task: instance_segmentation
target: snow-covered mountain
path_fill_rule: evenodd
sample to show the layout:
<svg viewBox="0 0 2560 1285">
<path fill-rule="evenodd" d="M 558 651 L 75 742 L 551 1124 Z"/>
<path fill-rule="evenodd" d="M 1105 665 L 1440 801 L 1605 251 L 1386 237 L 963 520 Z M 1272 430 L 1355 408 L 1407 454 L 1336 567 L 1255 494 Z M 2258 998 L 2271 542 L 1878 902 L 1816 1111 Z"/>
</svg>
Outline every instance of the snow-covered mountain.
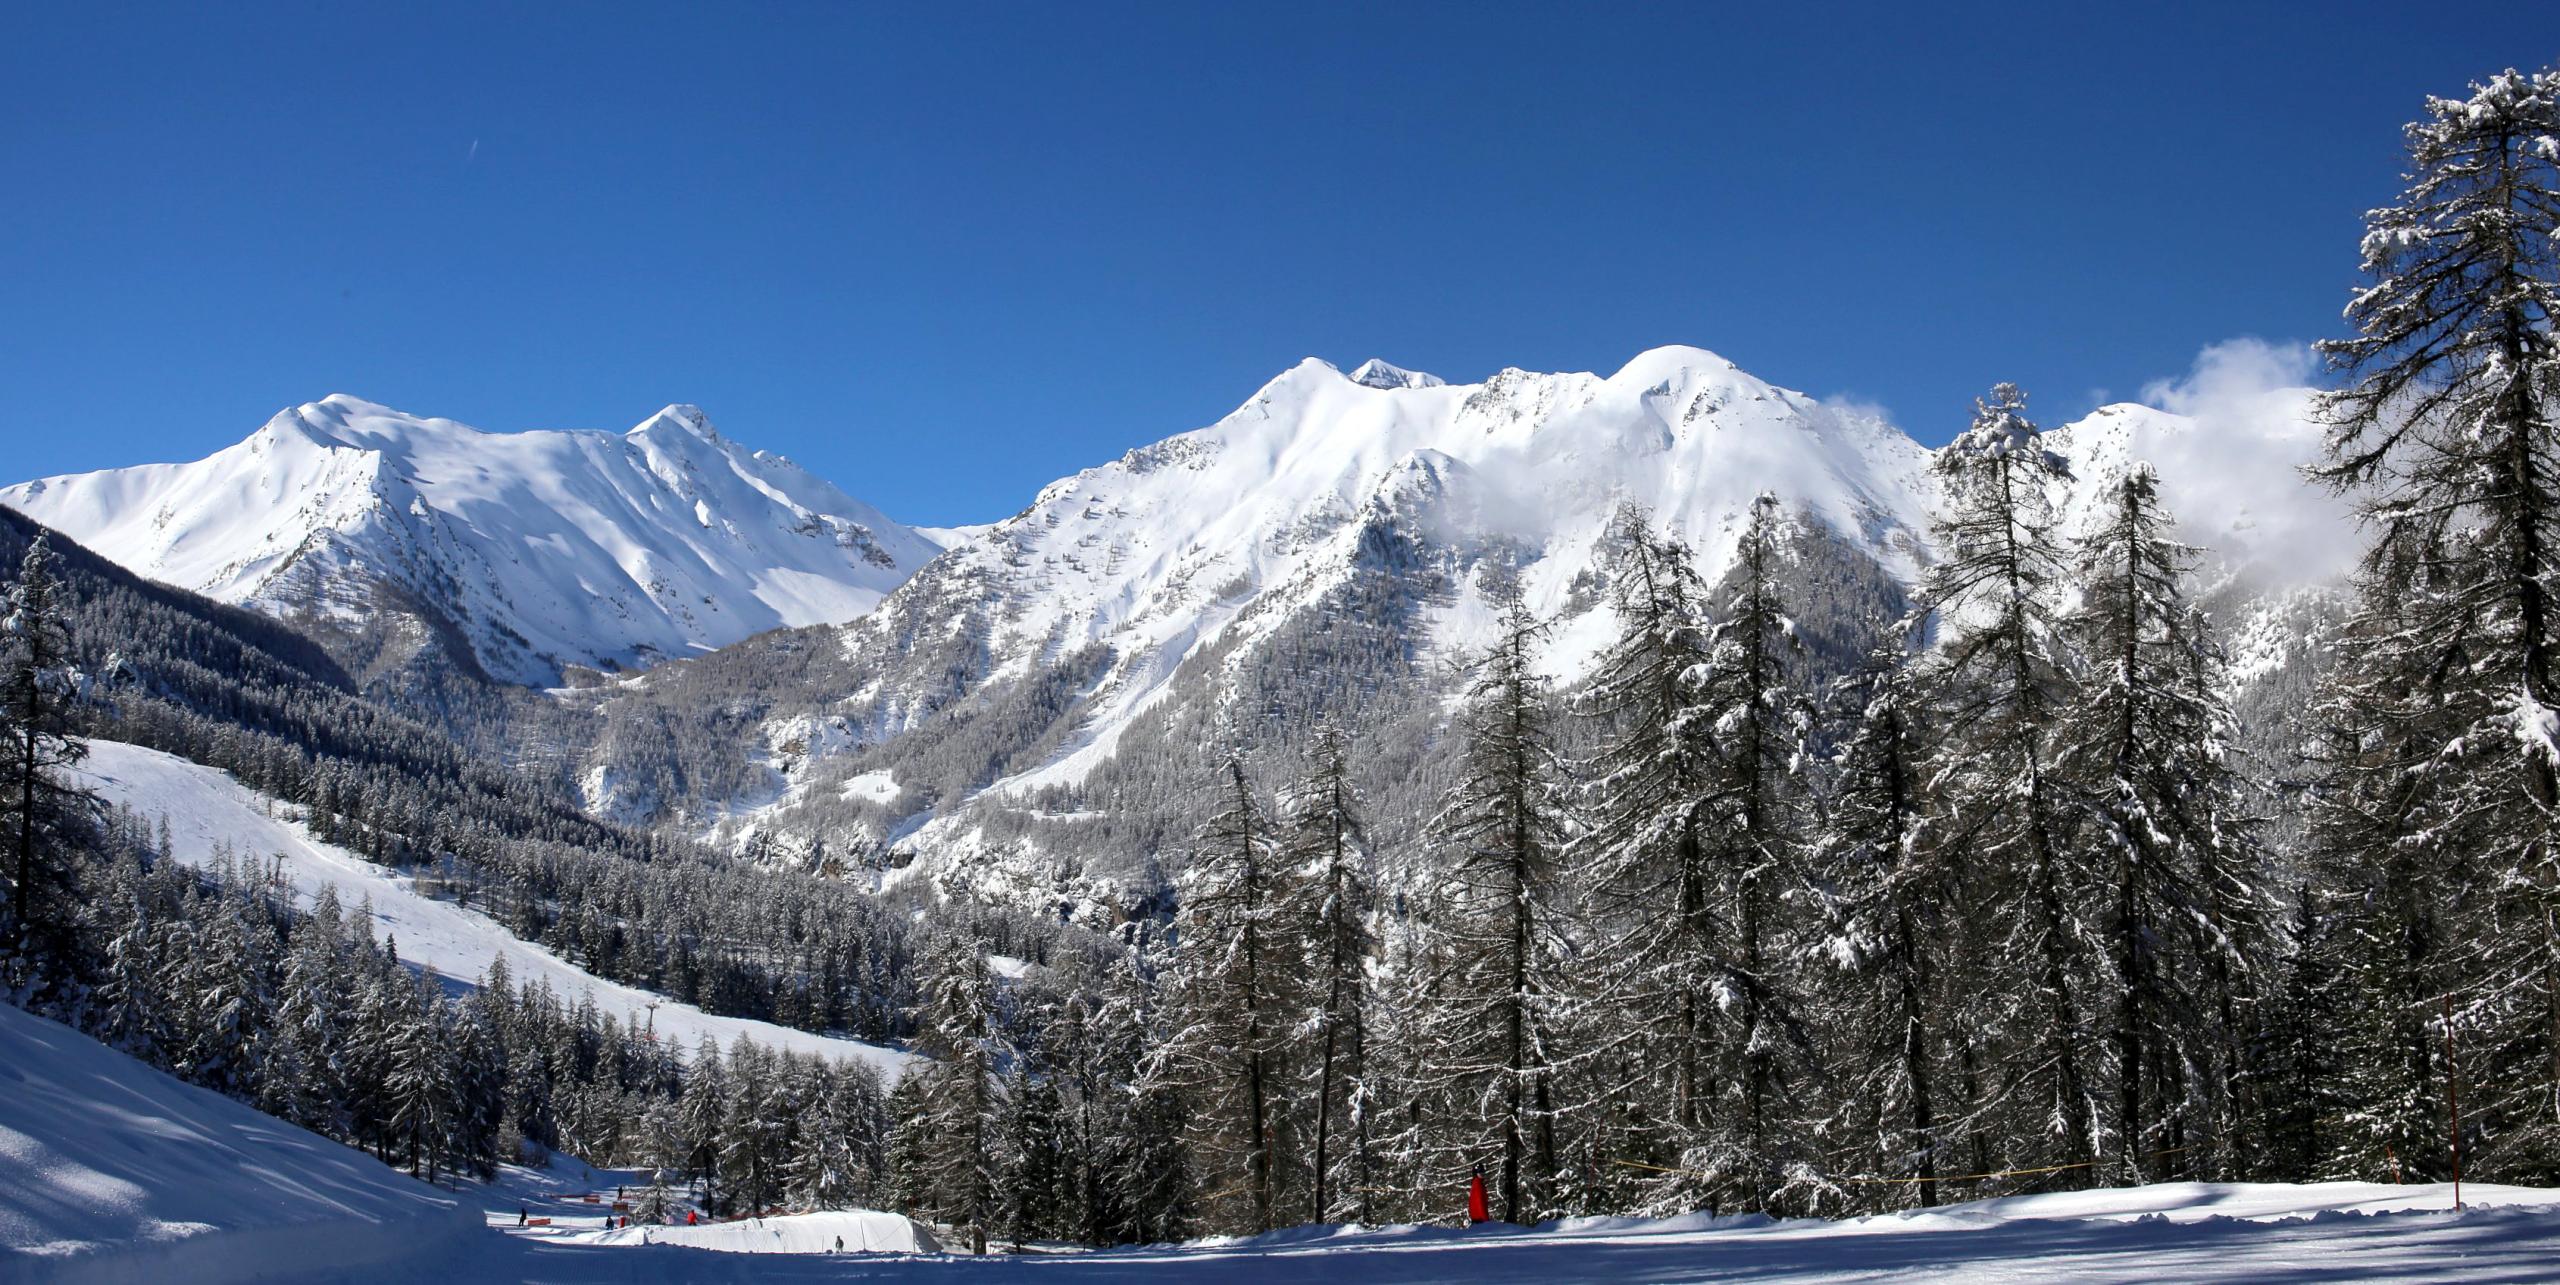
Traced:
<svg viewBox="0 0 2560 1285">
<path fill-rule="evenodd" d="M 1279 374 L 1227 417 L 1050 484 L 1021 512 L 957 543 L 862 620 L 824 631 L 777 635 L 593 694 L 605 728 L 582 779 L 591 807 L 623 819 L 680 819 L 746 843 L 770 835 L 788 853 L 824 834 L 837 850 L 889 841 L 938 865 L 986 853 L 1010 884 L 1076 867 L 1080 902 L 1132 905 L 1148 896 L 1142 856 L 1180 828 L 1174 776 L 1209 743 L 1288 744 L 1307 718 L 1332 712 L 1360 724 L 1409 775 L 1435 770 L 1427 747 L 1454 660 L 1489 636 L 1488 576 L 1517 576 L 1532 607 L 1557 622 L 1546 663 L 1562 679 L 1577 676 L 1610 636 L 1611 525 L 1629 504 L 1690 541 L 1712 575 L 1729 563 L 1745 510 L 1764 489 L 1785 502 L 1831 623 L 1892 610 L 1927 561 L 1928 451 L 1880 417 L 1767 384 L 1704 349 L 1671 346 L 1642 354 L 1614 374 L 1505 372 L 1465 385 L 1371 361 L 1348 374 L 1313 358 Z M 1162 832 L 1069 834 L 1103 815 L 1159 819 Z M 1092 862 L 1060 853 L 1099 846 Z"/>
<path fill-rule="evenodd" d="M 590 430 L 495 434 L 338 395 L 282 412 L 242 442 L 199 461 L 54 477 L 0 488 L 1 500 L 140 574 L 293 620 L 334 641 L 363 640 L 364 659 L 398 661 L 434 645 L 500 681 L 548 686 L 570 665 L 613 670 L 706 651 L 774 627 L 841 621 L 862 615 L 938 550 L 937 533 L 905 527 L 778 456 L 750 450 L 720 435 L 698 408 L 672 405 L 624 435 Z"/>
<path fill-rule="evenodd" d="M 1193 655 L 1251 640 L 1346 584 L 1392 535 L 1469 563 L 1490 555 L 1516 566 L 1532 608 L 1568 622 L 1548 661 L 1559 674 L 1573 674 L 1605 640 L 1587 609 L 1607 571 L 1606 531 L 1622 505 L 1637 504 L 1693 544 L 1713 573 L 1729 562 L 1744 511 L 1763 489 L 1904 580 L 1918 573 L 1927 524 L 1926 450 L 1883 420 L 1770 385 L 1701 348 L 1665 347 L 1642 354 L 1611 376 L 1504 371 L 1479 384 L 1454 385 L 1372 360 L 1349 376 L 1312 357 L 1273 379 L 1228 417 L 1051 484 L 1023 512 L 959 546 L 903 598 L 955 607 L 950 590 L 961 585 L 986 627 L 987 679 L 1000 680 L 1091 644 L 1110 648 L 1086 747 L 1033 779 L 1070 776 Z M 1479 584 L 1458 576 L 1430 606 L 1422 641 L 1443 651 L 1480 644 L 1492 620 Z"/>
<path fill-rule="evenodd" d="M 1880 417 L 1773 386 L 1696 347 L 1645 352 L 1614 374 L 1506 372 L 1461 385 L 1374 361 L 1347 373 L 1312 358 L 1277 376 L 1229 416 L 1051 484 L 1024 511 L 956 544 L 860 621 L 818 633 L 778 635 L 596 695 L 606 727 L 583 781 L 591 806 L 625 818 L 681 819 L 740 843 L 892 845 L 929 875 L 987 895 L 1135 908 L 1151 894 L 1143 855 L 1183 841 L 1191 782 L 1202 757 L 1293 744 L 1311 717 L 1340 716 L 1380 749 L 1373 792 L 1428 798 L 1434 731 L 1452 680 L 1448 663 L 1488 638 L 1487 574 L 1516 574 L 1532 607 L 1554 623 L 1544 661 L 1569 685 L 1611 636 L 1612 521 L 1630 503 L 1690 543 L 1711 579 L 1726 571 L 1746 507 L 1764 489 L 1778 495 L 1796 527 L 1799 624 L 1841 659 L 1869 620 L 1895 613 L 1929 561 L 1930 451 Z M 2319 445 L 2294 392 L 2243 414 L 2110 405 L 2051 435 L 2076 470 L 2060 500 L 2068 530 L 2095 514 L 2100 493 L 2135 459 L 2155 462 L 2188 538 L 2206 547 L 2205 591 L 2254 675 L 2285 669 L 2354 537 L 2341 512 L 2295 473 Z"/>
</svg>

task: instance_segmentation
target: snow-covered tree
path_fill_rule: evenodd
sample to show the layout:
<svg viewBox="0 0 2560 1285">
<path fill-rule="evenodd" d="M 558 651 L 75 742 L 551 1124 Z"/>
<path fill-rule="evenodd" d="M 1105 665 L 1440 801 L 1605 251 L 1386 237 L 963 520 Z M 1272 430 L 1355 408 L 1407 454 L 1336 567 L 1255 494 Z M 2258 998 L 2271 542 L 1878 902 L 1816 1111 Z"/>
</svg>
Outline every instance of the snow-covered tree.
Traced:
<svg viewBox="0 0 2560 1285">
<path fill-rule="evenodd" d="M 2089 1003 L 2102 1010 L 2115 1103 L 2108 1122 L 2118 1182 L 2136 1183 L 2161 1170 L 2221 1176 L 2235 1148 L 2247 1002 L 2241 992 L 2260 960 L 2265 897 L 2258 883 L 2262 860 L 2229 747 L 2233 720 L 2220 695 L 2220 653 L 2185 599 L 2192 551 L 2172 539 L 2154 470 L 2137 463 L 2109 485 L 2103 516 L 2080 541 L 2083 599 L 2066 625 L 2087 672 L 2062 727 L 2056 770 L 2076 808 L 2073 856 L 2107 891 L 2107 923 L 2094 947 L 2104 963 Z"/>
<path fill-rule="evenodd" d="M 1762 495 L 1746 518 L 1719 621 L 1687 546 L 1652 532 L 1641 509 L 1623 510 L 1612 533 L 1624 556 L 1612 583 L 1621 635 L 1602 659 L 1584 708 L 1610 735 L 1585 777 L 1589 826 L 1575 843 L 1592 871 L 1601 934 L 1579 969 L 1599 1033 L 1586 1054 L 1603 1093 L 1628 1119 L 1658 1122 L 1629 1134 L 1651 1179 L 1647 1206 L 1670 1211 L 1726 1202 L 1765 1209 L 1793 1150 L 1782 1068 L 1802 1062 L 1792 962 L 1778 958 L 1780 898 L 1806 880 L 1801 768 L 1807 719 L 1791 675 L 1797 647 L 1780 595 L 1782 517 L 1774 497 Z"/>
<path fill-rule="evenodd" d="M 1284 890 L 1283 927 L 1298 948 L 1301 982 L 1296 994 L 1299 1019 L 1290 1035 L 1304 1050 L 1304 1101 L 1312 1118 L 1309 1154 L 1309 1222 L 1369 1221 L 1373 1158 L 1359 1091 L 1366 1073 L 1370 965 L 1376 946 L 1372 924 L 1376 898 L 1361 804 L 1350 772 L 1348 736 L 1337 723 L 1319 723 L 1307 753 L 1309 768 L 1289 797 L 1280 860 L 1291 874 Z"/>
<path fill-rule="evenodd" d="M 1561 1055 L 1550 1030 L 1567 995 L 1566 977 L 1571 948 L 1559 865 L 1569 837 L 1559 805 L 1565 769 L 1554 740 L 1551 698 L 1535 662 L 1544 629 L 1509 581 L 1494 585 L 1500 615 L 1494 642 L 1475 663 L 1456 731 L 1462 746 L 1459 773 L 1430 829 L 1440 868 L 1427 948 L 1438 970 L 1418 1038 L 1423 1086 L 1444 1113 L 1426 1160 L 1450 1181 L 1488 1159 L 1495 1217 L 1531 1223 L 1551 1214 L 1559 1161 L 1555 1068 Z"/>
<path fill-rule="evenodd" d="M 431 974 L 416 973 L 408 995 L 392 1021 L 390 1042 L 383 1052 L 387 1070 L 383 1087 L 386 1140 L 410 1171 L 434 1182 L 451 1166 L 453 1131 L 458 1103 L 445 1015 Z"/>
<path fill-rule="evenodd" d="M 2056 589 L 2070 568 L 2054 531 L 2050 490 L 2069 476 L 2067 464 L 2045 446 L 2017 387 L 2002 383 L 1977 405 L 1973 423 L 1933 461 L 1945 502 L 1934 528 L 1942 559 L 1931 568 L 1919 595 L 1939 634 L 1922 668 L 1936 740 L 1928 771 L 1931 862 L 1960 873 L 1961 976 L 1949 980 L 1966 1002 L 1954 1036 L 1974 1166 L 1986 1165 L 1997 1151 L 2019 1164 L 2085 1164 L 2096 1159 L 2097 1129 L 2103 1115 L 2093 1058 L 2087 950 L 2102 932 L 2097 894 L 2068 864 L 2066 799 L 2054 776 L 2052 737 L 2071 703 L 2070 669 L 2056 616 Z M 2071 1169 L 2060 1180 L 2086 1181 L 2086 1169 Z"/>
<path fill-rule="evenodd" d="M 722 1208 L 726 1193 L 718 1178 L 721 1135 L 729 1115 L 730 1085 L 720 1050 L 708 1035 L 703 1036 L 689 1062 L 683 1090 L 677 1109 L 677 1136 L 680 1144 L 681 1166 L 693 1178 L 695 1200 L 712 1209 Z"/>
<path fill-rule="evenodd" d="M 1831 972 L 1823 988 L 1843 1090 L 1839 1094 L 1836 1127 L 1848 1165 L 1910 1179 L 1909 1188 L 1920 1207 L 1937 1205 L 1942 1106 L 1938 1070 L 1948 1017 L 1943 981 L 1947 971 L 1955 880 L 1923 838 L 1925 718 L 1905 645 L 1913 626 L 1907 621 L 1891 626 L 1846 688 L 1858 714 L 1833 766 L 1827 819 L 1816 864 L 1830 875 Z"/>
<path fill-rule="evenodd" d="M 1600 752 L 1581 770 L 1587 828 L 1575 837 L 1572 854 L 1588 875 L 1599 937 L 1577 971 L 1577 989 L 1602 1033 L 1587 1051 L 1602 1098 L 1636 1118 L 1659 1122 L 1626 1143 L 1624 1160 L 1651 1166 L 1654 1204 L 1690 1209 L 1714 1199 L 1704 1156 L 1688 1157 L 1704 1145 L 1727 1039 L 1716 995 L 1732 993 L 1727 913 L 1733 871 L 1717 867 L 1718 793 L 1727 780 L 1705 689 L 1716 663 L 1709 592 L 1686 545 L 1651 530 L 1650 514 L 1630 506 L 1620 511 L 1610 535 L 1622 553 L 1610 586 L 1620 635 L 1599 661 L 1579 712 L 1608 731 Z"/>
<path fill-rule="evenodd" d="M 32 982 L 38 952 L 59 954 L 70 928 L 65 909 L 52 903 L 65 892 L 60 886 L 63 849 L 80 842 L 94 804 L 60 775 L 86 758 L 87 744 L 74 736 L 73 709 L 78 693 L 57 558 L 48 535 L 39 531 L 20 561 L 17 577 L 0 600 L 0 826 L 9 848 L 10 920 L 5 944 L 13 955 L 20 985 Z"/>
<path fill-rule="evenodd" d="M 1719 989 L 1733 1015 L 1736 1095 L 1722 1155 L 1708 1160 L 1711 1169 L 1735 1174 L 1733 1188 L 1748 1210 L 1765 1210 L 1784 1188 L 1787 1201 L 1803 1206 L 1822 1197 L 1793 1094 L 1808 1084 L 1808 1037 L 1802 1023 L 1804 960 L 1794 952 L 1799 935 L 1783 917 L 1786 906 L 1803 904 L 1811 884 L 1805 787 L 1811 705 L 1796 682 L 1803 652 L 1781 594 L 1783 515 L 1774 494 L 1756 496 L 1738 544 L 1736 564 L 1724 593 L 1700 704 L 1718 747 L 1710 864 L 1720 873 L 1732 931 L 1731 968 Z"/>
<path fill-rule="evenodd" d="M 1220 773 L 1215 812 L 1202 828 L 1179 887 L 1178 948 L 1168 988 L 1164 1058 L 1170 1074 L 1184 1088 L 1196 1176 L 1212 1189 L 1200 1202 L 1202 1214 L 1223 1229 L 1259 1232 L 1278 1226 L 1278 1129 L 1286 1107 L 1282 1053 L 1288 1039 L 1287 994 L 1300 964 L 1288 958 L 1284 923 L 1285 873 L 1273 829 L 1240 761 L 1231 759 Z"/>
<path fill-rule="evenodd" d="M 2560 1170 L 2560 932 L 2549 909 L 2560 892 L 2553 819 L 2560 802 L 2560 622 L 2554 602 L 2554 553 L 2560 543 L 2560 142 L 2560 71 L 2495 75 L 2461 98 L 2434 98 L 2406 134 L 2410 170 L 2400 199 L 2367 215 L 2363 265 L 2373 279 L 2346 310 L 2356 334 L 2323 347 L 2352 383 L 2327 399 L 2328 457 L 2315 474 L 2354 498 L 2375 538 L 2360 578 L 2362 600 L 2329 686 L 2321 843 L 2341 882 L 2366 898 L 2343 929 L 2359 942 L 2366 1002 L 2404 1029 L 2367 1033 L 2375 1057 L 2352 1059 L 2369 1137 L 2403 1155 L 2427 1126 L 2415 1105 L 2442 1095 L 2419 1010 L 2428 996 L 2453 993 L 2458 1026 L 2484 1054 L 2470 1069 L 2489 1091 L 2474 1106 L 2487 1159 L 2536 1173 Z"/>
<path fill-rule="evenodd" d="M 900 1121 L 902 1156 L 913 1169 L 904 1178 L 921 1209 L 967 1236 L 974 1252 L 983 1253 L 997 1205 L 999 1127 L 1002 1109 L 999 1074 L 1007 1052 L 994 1011 L 994 987 L 982 944 L 962 932 L 945 932 L 929 946 L 915 1046 L 928 1059 L 909 1070 L 900 1087 L 912 1081 L 917 1087 L 906 1105 L 914 1114 Z"/>
</svg>

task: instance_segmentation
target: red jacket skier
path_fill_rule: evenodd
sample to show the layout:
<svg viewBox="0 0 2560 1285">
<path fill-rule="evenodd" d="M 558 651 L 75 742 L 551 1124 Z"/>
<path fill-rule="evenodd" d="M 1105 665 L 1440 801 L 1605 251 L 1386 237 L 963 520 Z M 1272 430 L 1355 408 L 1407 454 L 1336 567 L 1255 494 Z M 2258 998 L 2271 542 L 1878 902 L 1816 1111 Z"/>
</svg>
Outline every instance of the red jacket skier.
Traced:
<svg viewBox="0 0 2560 1285">
<path fill-rule="evenodd" d="M 1470 1224 L 1479 1224 L 1490 1221 L 1486 1185 L 1482 1167 L 1479 1162 L 1472 1170 L 1468 1200 L 1468 1216 Z"/>
</svg>

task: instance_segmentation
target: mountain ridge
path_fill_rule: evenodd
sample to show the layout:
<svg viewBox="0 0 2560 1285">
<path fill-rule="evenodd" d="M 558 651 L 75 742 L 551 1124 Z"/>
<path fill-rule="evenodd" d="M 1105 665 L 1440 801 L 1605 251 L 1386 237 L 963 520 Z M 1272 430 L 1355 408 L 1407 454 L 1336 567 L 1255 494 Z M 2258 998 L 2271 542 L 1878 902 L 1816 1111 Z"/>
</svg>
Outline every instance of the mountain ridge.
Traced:
<svg viewBox="0 0 2560 1285">
<path fill-rule="evenodd" d="M 575 429 L 492 434 L 452 420 L 411 415 L 341 393 L 282 411 L 242 441 L 197 461 L 102 470 L 0 487 L 0 499 L 141 574 L 311 626 L 322 638 L 372 635 L 376 648 L 404 658 L 429 648 L 499 682 L 554 686 L 573 667 L 616 671 L 718 647 L 772 627 L 846 619 L 866 611 L 941 547 L 930 534 L 897 523 L 781 456 L 750 450 L 722 436 L 698 407 L 673 404 L 625 433 Z"/>
</svg>

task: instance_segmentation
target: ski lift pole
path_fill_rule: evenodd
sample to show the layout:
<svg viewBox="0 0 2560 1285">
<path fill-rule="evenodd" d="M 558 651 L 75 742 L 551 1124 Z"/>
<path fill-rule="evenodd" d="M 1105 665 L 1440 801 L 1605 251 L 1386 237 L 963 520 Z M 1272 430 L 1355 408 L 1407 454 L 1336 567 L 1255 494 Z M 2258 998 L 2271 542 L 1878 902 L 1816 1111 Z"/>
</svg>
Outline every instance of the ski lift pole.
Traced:
<svg viewBox="0 0 2560 1285">
<path fill-rule="evenodd" d="M 2450 998 L 2448 992 L 2443 998 L 2448 1101 L 2451 1129 L 2451 1157 L 2454 1188 L 2454 1210 L 2462 1211 L 2462 1154 L 2458 1092 L 2458 1075 Z"/>
</svg>

